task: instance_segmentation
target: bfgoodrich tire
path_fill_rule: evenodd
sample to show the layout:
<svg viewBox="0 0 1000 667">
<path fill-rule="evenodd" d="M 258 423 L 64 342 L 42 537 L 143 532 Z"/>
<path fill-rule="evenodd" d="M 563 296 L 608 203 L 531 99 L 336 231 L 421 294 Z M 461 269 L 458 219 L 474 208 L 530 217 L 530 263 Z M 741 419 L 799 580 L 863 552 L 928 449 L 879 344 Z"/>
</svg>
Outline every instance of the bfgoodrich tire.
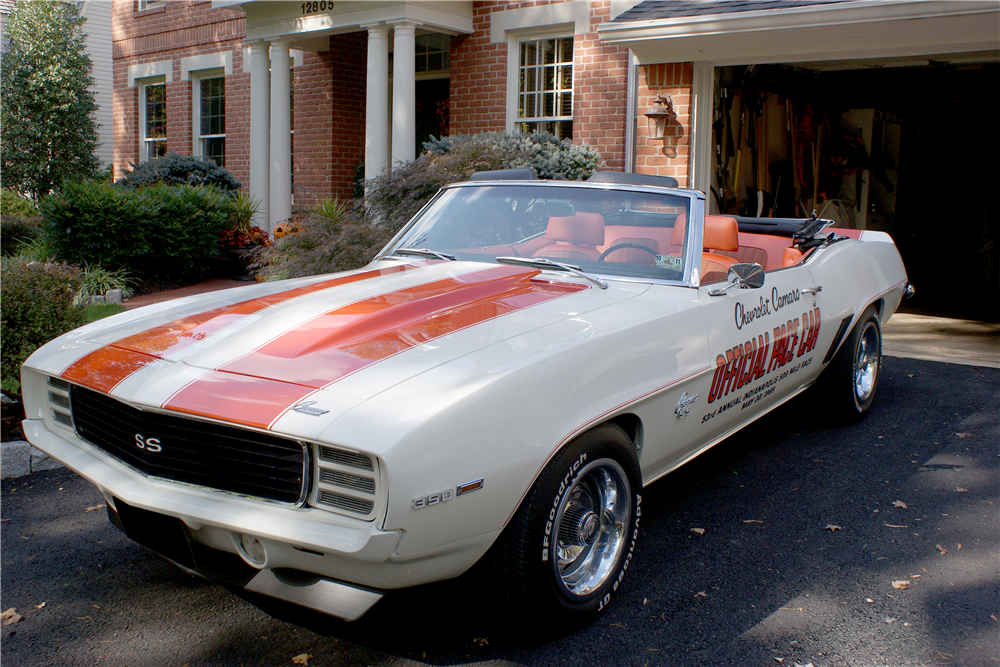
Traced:
<svg viewBox="0 0 1000 667">
<path fill-rule="evenodd" d="M 604 424 L 580 435 L 547 465 L 502 536 L 498 556 L 503 574 L 501 585 L 510 608 L 526 621 L 545 628 L 568 627 L 590 620 L 604 608 L 619 589 L 632 557 L 638 535 L 641 495 L 641 479 L 634 446 L 623 430 L 614 424 Z"/>
<path fill-rule="evenodd" d="M 882 359 L 881 326 L 874 306 L 870 306 L 863 314 L 826 372 L 826 389 L 828 404 L 837 419 L 847 422 L 855 422 L 865 416 L 874 402 L 877 391 Z"/>
</svg>

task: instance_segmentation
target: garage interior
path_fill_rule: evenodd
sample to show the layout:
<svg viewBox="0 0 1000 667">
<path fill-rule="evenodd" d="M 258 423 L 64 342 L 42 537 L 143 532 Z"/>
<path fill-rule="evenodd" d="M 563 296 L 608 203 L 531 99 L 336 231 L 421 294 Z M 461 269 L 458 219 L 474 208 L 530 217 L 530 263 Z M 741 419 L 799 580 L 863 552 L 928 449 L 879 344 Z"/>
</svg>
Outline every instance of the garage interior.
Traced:
<svg viewBox="0 0 1000 667">
<path fill-rule="evenodd" d="M 761 217 L 804 217 L 814 210 L 821 217 L 834 219 L 839 227 L 885 231 L 894 237 L 917 295 L 903 304 L 900 311 L 989 322 L 1000 322 L 1000 253 L 996 195 L 1000 172 L 997 102 L 1000 95 L 1000 53 L 993 51 L 904 58 L 717 67 L 713 121 L 714 162 L 710 211 Z"/>
</svg>

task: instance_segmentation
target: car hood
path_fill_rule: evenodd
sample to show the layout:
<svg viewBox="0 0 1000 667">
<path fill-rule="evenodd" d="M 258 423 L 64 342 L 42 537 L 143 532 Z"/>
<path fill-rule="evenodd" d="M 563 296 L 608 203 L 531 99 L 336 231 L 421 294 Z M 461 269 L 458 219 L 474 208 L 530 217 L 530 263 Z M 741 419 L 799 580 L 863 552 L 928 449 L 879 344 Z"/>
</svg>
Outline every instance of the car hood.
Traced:
<svg viewBox="0 0 1000 667">
<path fill-rule="evenodd" d="M 614 283 L 605 291 L 577 279 L 521 267 L 472 262 L 384 261 L 357 271 L 304 280 L 262 284 L 142 309 L 76 331 L 50 344 L 56 350 L 40 370 L 145 407 L 164 409 L 256 427 L 287 431 L 307 438 L 359 403 L 418 374 L 487 346 L 642 293 L 649 286 L 635 283 Z"/>
</svg>

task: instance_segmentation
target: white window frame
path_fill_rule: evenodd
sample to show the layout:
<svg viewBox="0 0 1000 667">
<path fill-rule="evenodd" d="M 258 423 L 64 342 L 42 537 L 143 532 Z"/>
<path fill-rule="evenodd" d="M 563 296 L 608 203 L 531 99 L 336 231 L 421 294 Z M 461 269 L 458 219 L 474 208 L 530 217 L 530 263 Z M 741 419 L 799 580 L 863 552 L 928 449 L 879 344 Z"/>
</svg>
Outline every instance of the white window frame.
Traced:
<svg viewBox="0 0 1000 667">
<path fill-rule="evenodd" d="M 165 77 L 161 76 L 144 78 L 138 84 L 138 107 L 139 163 L 145 162 L 150 159 L 150 153 L 149 148 L 150 144 L 153 140 L 147 137 L 146 98 L 147 88 L 151 86 L 164 85 L 165 94 L 166 92 L 165 85 L 167 82 Z M 169 128 L 169 115 L 167 121 Z M 165 103 L 166 105 L 166 93 L 165 96 Z"/>
<path fill-rule="evenodd" d="M 493 12 L 490 17 L 490 43 L 507 43 L 507 98 L 506 129 L 510 132 L 518 131 L 519 121 L 518 116 L 520 47 L 521 41 L 570 37 L 587 34 L 590 29 L 590 0 L 570 0 L 572 1 L 533 7 L 527 7 Z M 574 43 L 574 61 L 577 49 Z M 574 66 L 574 82 L 577 71 Z"/>
<path fill-rule="evenodd" d="M 137 10 L 140 12 L 150 9 L 158 7 L 164 7 L 166 4 L 166 0 L 137 0 Z"/>
<path fill-rule="evenodd" d="M 554 32 L 547 30 L 538 32 L 532 31 L 523 31 L 516 34 L 510 34 L 508 38 L 508 47 L 507 120 L 506 125 L 508 131 L 520 133 L 520 126 L 522 122 L 544 122 L 541 118 L 523 119 L 518 116 L 520 97 L 520 52 L 522 43 L 550 39 L 569 39 L 574 41 L 573 50 L 575 63 L 576 49 L 574 36 L 571 32 L 561 31 Z M 570 90 L 571 98 L 571 108 L 575 108 L 575 82 L 576 71 L 574 63 L 572 75 L 574 82 Z M 552 117 L 552 121 L 557 123 L 568 119 L 564 117 Z M 572 112 L 568 120 L 573 123 Z"/>
<path fill-rule="evenodd" d="M 191 98 L 192 102 L 192 155 L 200 157 L 205 156 L 204 145 L 204 139 L 226 138 L 226 134 L 201 134 L 201 81 L 208 79 L 221 78 L 225 79 L 225 69 L 217 68 L 218 69 L 201 70 L 191 73 L 190 80 L 192 84 Z"/>
<path fill-rule="evenodd" d="M 217 135 L 201 135 L 201 80 L 211 78 L 228 77 L 233 74 L 233 55 L 231 51 L 218 52 L 181 58 L 181 81 L 191 81 L 191 120 L 192 124 L 191 143 L 191 155 L 200 157 L 204 156 L 203 140 L 209 138 L 225 138 L 225 134 Z M 248 59 L 248 51 L 243 55 Z"/>
<path fill-rule="evenodd" d="M 146 87 L 151 85 L 168 84 L 173 81 L 172 60 L 165 60 L 129 65 L 127 75 L 129 88 L 137 88 L 138 124 L 137 136 L 138 140 L 138 157 L 140 163 L 148 160 L 148 148 L 146 140 Z M 168 127 L 170 121 L 168 115 Z"/>
</svg>

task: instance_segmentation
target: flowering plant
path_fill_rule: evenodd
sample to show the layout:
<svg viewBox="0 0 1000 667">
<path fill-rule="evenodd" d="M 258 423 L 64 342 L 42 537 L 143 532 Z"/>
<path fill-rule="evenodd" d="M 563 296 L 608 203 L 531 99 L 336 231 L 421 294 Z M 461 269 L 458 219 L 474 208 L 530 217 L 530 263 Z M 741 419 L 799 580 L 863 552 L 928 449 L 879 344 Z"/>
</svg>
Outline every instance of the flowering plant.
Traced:
<svg viewBox="0 0 1000 667">
<path fill-rule="evenodd" d="M 232 228 L 224 230 L 220 237 L 220 245 L 224 248 L 242 248 L 262 246 L 266 246 L 271 244 L 271 240 L 267 232 L 258 226 L 251 226 L 240 228 Z"/>
</svg>

